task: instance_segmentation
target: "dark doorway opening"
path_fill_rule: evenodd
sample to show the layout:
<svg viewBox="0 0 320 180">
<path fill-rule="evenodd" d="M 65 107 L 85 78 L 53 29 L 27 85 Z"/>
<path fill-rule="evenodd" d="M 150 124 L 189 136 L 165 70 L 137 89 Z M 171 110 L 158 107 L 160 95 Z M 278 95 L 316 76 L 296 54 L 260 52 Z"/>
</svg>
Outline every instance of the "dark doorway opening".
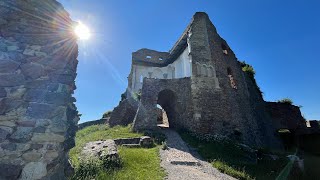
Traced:
<svg viewBox="0 0 320 180">
<path fill-rule="evenodd" d="M 174 128 L 175 124 L 176 112 L 176 97 L 174 92 L 166 89 L 167 90 L 163 90 L 158 94 L 157 107 L 157 113 L 158 117 L 157 118 L 157 124 L 159 127 L 166 128 Z"/>
</svg>

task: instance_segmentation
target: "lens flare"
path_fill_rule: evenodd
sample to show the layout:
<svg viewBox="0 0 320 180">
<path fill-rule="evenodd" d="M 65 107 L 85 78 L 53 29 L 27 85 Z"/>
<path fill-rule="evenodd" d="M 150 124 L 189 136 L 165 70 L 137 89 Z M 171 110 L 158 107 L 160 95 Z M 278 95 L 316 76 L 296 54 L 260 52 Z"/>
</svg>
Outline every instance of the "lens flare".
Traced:
<svg viewBox="0 0 320 180">
<path fill-rule="evenodd" d="M 74 31 L 77 36 L 80 40 L 88 40 L 91 36 L 91 34 L 89 28 L 81 22 L 78 22 L 78 23 L 74 29 Z"/>
</svg>

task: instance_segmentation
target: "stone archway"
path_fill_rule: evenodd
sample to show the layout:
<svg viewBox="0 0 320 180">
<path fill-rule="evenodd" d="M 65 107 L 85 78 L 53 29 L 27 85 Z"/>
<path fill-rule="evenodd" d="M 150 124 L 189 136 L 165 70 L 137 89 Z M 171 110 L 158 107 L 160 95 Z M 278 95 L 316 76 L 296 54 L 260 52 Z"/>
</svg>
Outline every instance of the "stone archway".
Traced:
<svg viewBox="0 0 320 180">
<path fill-rule="evenodd" d="M 73 33 L 73 22 L 60 3 L 54 0 L 32 1 L 28 0 L 0 1 L 0 179 L 65 179 L 68 172 L 64 172 L 68 169 L 68 150 L 74 146 L 74 138 L 79 118 L 75 103 L 75 99 L 72 95 L 76 87 L 74 81 L 76 76 L 78 49 L 76 39 Z"/>
<path fill-rule="evenodd" d="M 166 89 L 163 90 L 158 93 L 157 105 L 158 104 L 162 107 L 165 112 L 165 115 L 168 117 L 161 117 L 163 118 L 167 118 L 168 120 L 168 124 L 170 128 L 174 128 L 176 126 L 175 122 L 176 116 L 176 104 L 177 98 L 175 94 L 172 90 Z"/>
<path fill-rule="evenodd" d="M 190 94 L 191 96 L 190 82 L 190 78 L 172 79 L 158 79 L 146 78 L 143 83 L 141 98 L 139 105 L 133 124 L 133 129 L 137 131 L 146 130 L 152 130 L 157 129 L 158 110 L 157 105 L 158 103 L 165 110 L 167 114 L 169 119 L 169 123 L 170 127 L 177 129 L 185 129 L 192 128 L 192 122 L 188 121 L 192 118 L 191 105 Z"/>
</svg>

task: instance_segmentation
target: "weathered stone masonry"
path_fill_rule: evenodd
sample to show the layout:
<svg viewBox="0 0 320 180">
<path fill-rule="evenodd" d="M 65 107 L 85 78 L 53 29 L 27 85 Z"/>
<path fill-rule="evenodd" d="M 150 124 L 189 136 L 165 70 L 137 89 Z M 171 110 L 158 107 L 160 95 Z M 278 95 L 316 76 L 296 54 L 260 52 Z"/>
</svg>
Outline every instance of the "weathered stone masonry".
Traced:
<svg viewBox="0 0 320 180">
<path fill-rule="evenodd" d="M 74 146 L 74 138 L 78 116 L 72 95 L 76 87 L 74 82 L 76 75 L 78 49 L 72 30 L 73 23 L 68 14 L 59 3 L 54 0 L 0 0 L 0 7 L 0 179 L 65 179 L 68 162 L 67 154 L 69 149 Z"/>
<path fill-rule="evenodd" d="M 144 79 L 142 87 L 141 101 L 135 118 L 133 127 L 135 130 L 152 129 L 156 129 L 156 105 L 159 102 L 161 91 L 171 90 L 176 98 L 169 98 L 168 103 L 170 108 L 164 108 L 167 112 L 170 126 L 179 129 L 185 129 L 198 135 L 206 137 L 216 135 L 222 135 L 256 147 L 281 147 L 280 140 L 274 136 L 276 131 L 273 126 L 271 117 L 267 114 L 265 103 L 259 91 L 256 86 L 247 76 L 242 70 L 240 63 L 226 42 L 219 35 L 210 20 L 207 14 L 199 12 L 195 14 L 189 25 L 169 53 L 162 59 L 161 63 L 155 63 L 153 57 L 144 59 L 144 57 L 160 55 L 151 50 L 145 51 L 136 51 L 140 53 L 138 58 L 133 52 L 132 69 L 138 66 L 142 67 L 159 66 L 170 66 L 184 52 L 188 49 L 188 57 L 186 57 L 190 62 L 191 76 L 186 79 L 182 78 L 163 78 L 159 79 L 149 78 Z M 128 80 L 128 91 L 130 92 L 135 72 L 131 70 Z M 137 91 L 133 87 L 131 91 Z"/>
</svg>

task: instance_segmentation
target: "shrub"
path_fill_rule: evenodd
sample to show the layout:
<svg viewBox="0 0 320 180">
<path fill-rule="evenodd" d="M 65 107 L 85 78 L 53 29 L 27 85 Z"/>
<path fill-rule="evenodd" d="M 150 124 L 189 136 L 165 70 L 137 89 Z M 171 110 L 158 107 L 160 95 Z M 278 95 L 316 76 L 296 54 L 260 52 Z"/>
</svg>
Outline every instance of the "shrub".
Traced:
<svg viewBox="0 0 320 180">
<path fill-rule="evenodd" d="M 169 149 L 166 142 L 165 141 L 162 145 L 162 150 L 166 150 Z"/>
<path fill-rule="evenodd" d="M 102 117 L 103 118 L 105 118 L 110 117 L 110 116 L 112 112 L 113 111 L 108 111 L 104 113 Z"/>
<path fill-rule="evenodd" d="M 242 68 L 242 72 L 243 71 L 247 73 L 251 76 L 254 77 L 255 73 L 255 71 L 251 65 L 246 64 L 246 66 L 245 64 Z"/>
<path fill-rule="evenodd" d="M 293 103 L 293 101 L 291 99 L 287 98 L 283 98 L 283 99 L 276 101 L 279 103 L 289 104 L 292 105 Z"/>
<path fill-rule="evenodd" d="M 98 172 L 102 170 L 102 161 L 94 159 L 87 159 L 85 160 L 81 160 L 79 163 L 79 167 L 78 165 L 75 169 L 75 173 L 73 177 L 70 179 L 79 180 L 77 179 L 81 180 L 90 179 L 94 179 Z"/>
<path fill-rule="evenodd" d="M 257 84 L 256 80 L 255 79 L 255 75 L 256 73 L 253 67 L 254 66 L 252 66 L 248 64 L 244 61 L 242 62 L 240 62 L 241 68 L 242 66 L 242 71 L 245 72 L 252 81 L 256 87 L 259 92 L 260 92 L 262 98 L 262 95 L 263 93 L 260 88 Z"/>
<path fill-rule="evenodd" d="M 140 91 L 138 92 L 134 92 L 132 95 L 132 96 L 135 100 L 140 101 L 141 97 L 141 92 Z"/>
</svg>

